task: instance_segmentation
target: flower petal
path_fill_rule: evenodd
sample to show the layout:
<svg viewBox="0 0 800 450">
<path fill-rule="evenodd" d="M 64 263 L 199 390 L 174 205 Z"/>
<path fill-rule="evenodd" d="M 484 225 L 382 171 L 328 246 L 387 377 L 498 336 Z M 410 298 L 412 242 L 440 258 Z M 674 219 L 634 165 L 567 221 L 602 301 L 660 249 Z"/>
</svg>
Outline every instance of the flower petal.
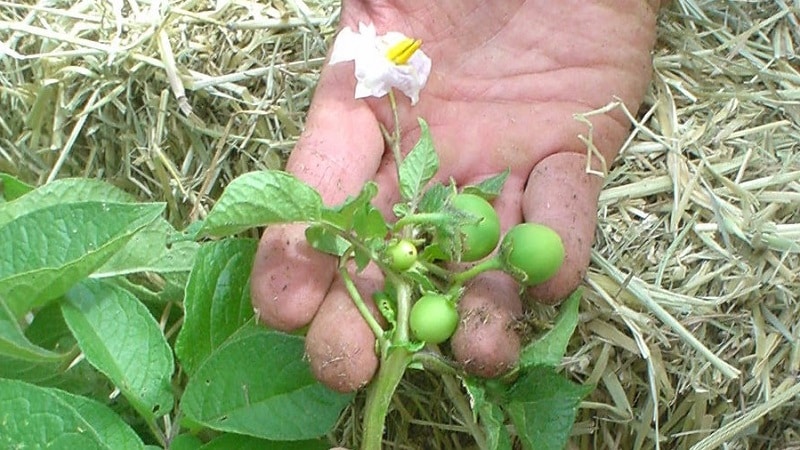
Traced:
<svg viewBox="0 0 800 450">
<path fill-rule="evenodd" d="M 332 52 L 330 57 L 329 64 L 336 64 L 342 62 L 351 61 L 357 59 L 361 45 L 362 38 L 359 34 L 354 32 L 350 27 L 345 27 L 340 31 L 335 40 Z"/>
</svg>

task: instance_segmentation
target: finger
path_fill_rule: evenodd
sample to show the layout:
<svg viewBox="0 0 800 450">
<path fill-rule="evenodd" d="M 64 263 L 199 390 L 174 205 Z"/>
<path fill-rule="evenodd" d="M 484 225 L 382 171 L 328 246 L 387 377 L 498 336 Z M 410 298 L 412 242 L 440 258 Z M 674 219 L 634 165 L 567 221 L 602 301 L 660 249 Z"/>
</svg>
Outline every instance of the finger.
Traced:
<svg viewBox="0 0 800 450">
<path fill-rule="evenodd" d="M 359 312 L 340 278 L 334 283 L 309 328 L 306 338 L 306 351 L 314 374 L 317 379 L 332 389 L 339 392 L 352 392 L 365 386 L 371 379 L 378 367 L 378 359 L 375 349 L 375 336 Z M 377 266 L 370 265 L 354 279 L 357 288 L 365 302 L 371 309 L 374 317 L 381 317 L 372 300 L 372 294 L 383 286 L 382 275 Z"/>
<path fill-rule="evenodd" d="M 451 341 L 455 358 L 471 374 L 489 378 L 495 377 L 504 373 L 516 364 L 521 344 L 516 325 L 518 318 L 522 313 L 522 305 L 519 295 L 519 286 L 511 277 L 501 272 L 489 272 L 481 275 L 468 285 L 463 296 L 459 302 L 460 323 Z M 493 201 L 493 205 L 499 216 L 502 230 L 506 230 L 521 220 L 521 204 L 523 181 L 513 174 L 508 179 L 500 196 Z"/>
<path fill-rule="evenodd" d="M 323 71 L 309 114 L 306 128 L 287 162 L 287 170 L 318 190 L 326 204 L 337 204 L 358 192 L 363 184 L 376 173 L 383 153 L 383 141 L 375 118 L 365 103 L 354 101 L 352 66 L 345 64 L 326 67 Z M 271 226 L 263 235 L 254 262 L 251 281 L 252 302 L 263 322 L 272 327 L 287 331 L 307 325 L 318 309 L 333 279 L 335 268 L 335 259 L 315 251 L 306 243 L 303 225 Z"/>
<path fill-rule="evenodd" d="M 577 288 L 584 276 L 588 266 L 596 222 L 598 196 L 602 186 L 602 178 L 586 172 L 586 155 L 581 153 L 562 152 L 550 156 L 539 162 L 531 173 L 523 196 L 522 209 L 526 221 L 544 224 L 554 229 L 561 237 L 565 250 L 565 258 L 562 266 L 553 278 L 542 284 L 527 289 L 527 293 L 534 299 L 547 304 L 554 304 L 561 301 Z"/>
<path fill-rule="evenodd" d="M 487 378 L 493 378 L 506 372 L 515 365 L 518 359 L 521 342 L 515 326 L 522 313 L 522 308 L 518 293 L 518 285 L 511 277 L 501 272 L 487 272 L 476 277 L 470 285 L 458 305 L 460 320 L 457 330 L 450 341 L 454 356 L 468 373 Z"/>
</svg>

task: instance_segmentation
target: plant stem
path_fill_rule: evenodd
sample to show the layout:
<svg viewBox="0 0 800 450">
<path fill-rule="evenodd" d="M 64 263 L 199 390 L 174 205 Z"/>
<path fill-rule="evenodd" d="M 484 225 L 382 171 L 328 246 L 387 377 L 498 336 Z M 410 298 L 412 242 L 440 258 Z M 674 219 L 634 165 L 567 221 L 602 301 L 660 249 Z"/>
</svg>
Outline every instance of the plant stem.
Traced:
<svg viewBox="0 0 800 450">
<path fill-rule="evenodd" d="M 353 302 L 377 338 L 382 340 L 384 333 L 384 331 L 367 306 L 357 289 L 346 267 L 340 267 L 339 271 L 346 288 L 353 301 Z"/>
<path fill-rule="evenodd" d="M 491 270 L 498 270 L 502 269 L 502 262 L 498 256 L 495 256 L 487 260 L 481 262 L 462 272 L 454 274 L 451 279 L 453 286 L 451 290 L 460 288 L 466 282 L 483 272 Z"/>
<path fill-rule="evenodd" d="M 395 391 L 401 380 L 411 358 L 411 353 L 403 347 L 391 347 L 387 355 L 382 362 L 376 378 L 369 387 L 364 414 L 364 429 L 361 450 L 380 450 L 381 446 L 385 422 L 389 406 Z"/>
<path fill-rule="evenodd" d="M 397 308 L 397 323 L 393 341 L 394 344 L 401 346 L 407 343 L 409 339 L 409 330 L 408 319 L 410 314 L 411 302 L 411 287 L 407 282 L 403 281 L 396 284 Z"/>
<path fill-rule="evenodd" d="M 390 102 L 390 106 L 393 114 L 394 128 L 392 136 L 389 143 L 395 160 L 397 173 L 398 183 L 400 179 L 400 166 L 402 161 L 400 129 L 400 123 L 396 100 L 393 89 L 389 89 L 388 96 Z"/>
</svg>

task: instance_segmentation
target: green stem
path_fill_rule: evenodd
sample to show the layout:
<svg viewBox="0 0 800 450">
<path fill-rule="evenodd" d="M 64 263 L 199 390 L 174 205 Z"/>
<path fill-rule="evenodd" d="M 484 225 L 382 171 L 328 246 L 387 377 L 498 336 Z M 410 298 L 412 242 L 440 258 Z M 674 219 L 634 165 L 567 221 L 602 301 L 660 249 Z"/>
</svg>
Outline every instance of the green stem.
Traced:
<svg viewBox="0 0 800 450">
<path fill-rule="evenodd" d="M 434 263 L 429 262 L 425 261 L 419 261 L 418 263 L 422 265 L 427 271 L 443 279 L 448 279 L 452 276 L 450 272 L 444 268 Z"/>
<path fill-rule="evenodd" d="M 400 166 L 402 161 L 400 129 L 399 113 L 398 112 L 396 100 L 393 89 L 390 89 L 388 95 L 393 116 L 394 126 L 393 135 L 389 143 L 396 163 L 397 177 L 399 183 L 400 178 Z"/>
<path fill-rule="evenodd" d="M 395 284 L 397 300 L 397 323 L 393 341 L 394 345 L 403 346 L 409 341 L 409 327 L 408 322 L 411 306 L 411 286 L 406 281 L 400 281 Z"/>
<path fill-rule="evenodd" d="M 384 331 L 367 306 L 357 289 L 346 267 L 340 267 L 339 271 L 346 288 L 354 303 L 361 314 L 375 335 L 378 340 L 383 339 Z"/>
<path fill-rule="evenodd" d="M 364 415 L 364 431 L 361 448 L 363 450 L 381 450 L 385 421 L 391 401 L 395 391 L 401 380 L 410 360 L 412 354 L 402 347 L 393 347 L 382 362 L 376 378 L 370 386 L 368 391 Z"/>
<path fill-rule="evenodd" d="M 457 290 L 465 283 L 479 274 L 491 270 L 502 270 L 502 262 L 498 256 L 495 256 L 487 260 L 481 262 L 462 272 L 454 274 L 451 278 L 453 285 L 452 290 Z"/>
</svg>

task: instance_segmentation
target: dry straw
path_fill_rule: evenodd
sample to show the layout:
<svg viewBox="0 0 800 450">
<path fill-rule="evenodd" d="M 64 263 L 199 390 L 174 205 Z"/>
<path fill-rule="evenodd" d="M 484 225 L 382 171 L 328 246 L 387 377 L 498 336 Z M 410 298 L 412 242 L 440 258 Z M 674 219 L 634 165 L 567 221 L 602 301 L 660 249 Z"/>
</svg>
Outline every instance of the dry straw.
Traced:
<svg viewBox="0 0 800 450">
<path fill-rule="evenodd" d="M 800 446 L 800 386 L 796 379 L 800 366 L 800 88 L 796 47 L 800 39 L 800 4 L 796 1 L 715 1 L 675 0 L 660 17 L 652 87 L 640 112 L 629 112 L 633 130 L 617 162 L 610 166 L 600 204 L 597 237 L 579 329 L 563 368 L 573 379 L 598 385 L 580 413 L 571 447 L 585 449 L 703 449 L 788 448 Z M 247 170 L 279 167 L 297 139 L 339 11 L 337 2 L 297 0 L 267 1 L 16 0 L 0 2 L 0 169 L 39 184 L 61 176 L 102 177 L 144 198 L 168 201 L 170 219 L 179 226 L 204 214 L 229 180 Z M 397 396 L 388 434 L 404 448 L 425 446 L 415 436 L 433 437 L 439 448 L 469 448 L 467 433 L 445 398 L 445 386 L 435 377 L 415 373 Z M 358 433 L 358 405 L 344 415 L 334 435 L 346 446 Z M 542 308 L 531 311 L 532 323 L 546 323 L 553 311 Z"/>
</svg>

